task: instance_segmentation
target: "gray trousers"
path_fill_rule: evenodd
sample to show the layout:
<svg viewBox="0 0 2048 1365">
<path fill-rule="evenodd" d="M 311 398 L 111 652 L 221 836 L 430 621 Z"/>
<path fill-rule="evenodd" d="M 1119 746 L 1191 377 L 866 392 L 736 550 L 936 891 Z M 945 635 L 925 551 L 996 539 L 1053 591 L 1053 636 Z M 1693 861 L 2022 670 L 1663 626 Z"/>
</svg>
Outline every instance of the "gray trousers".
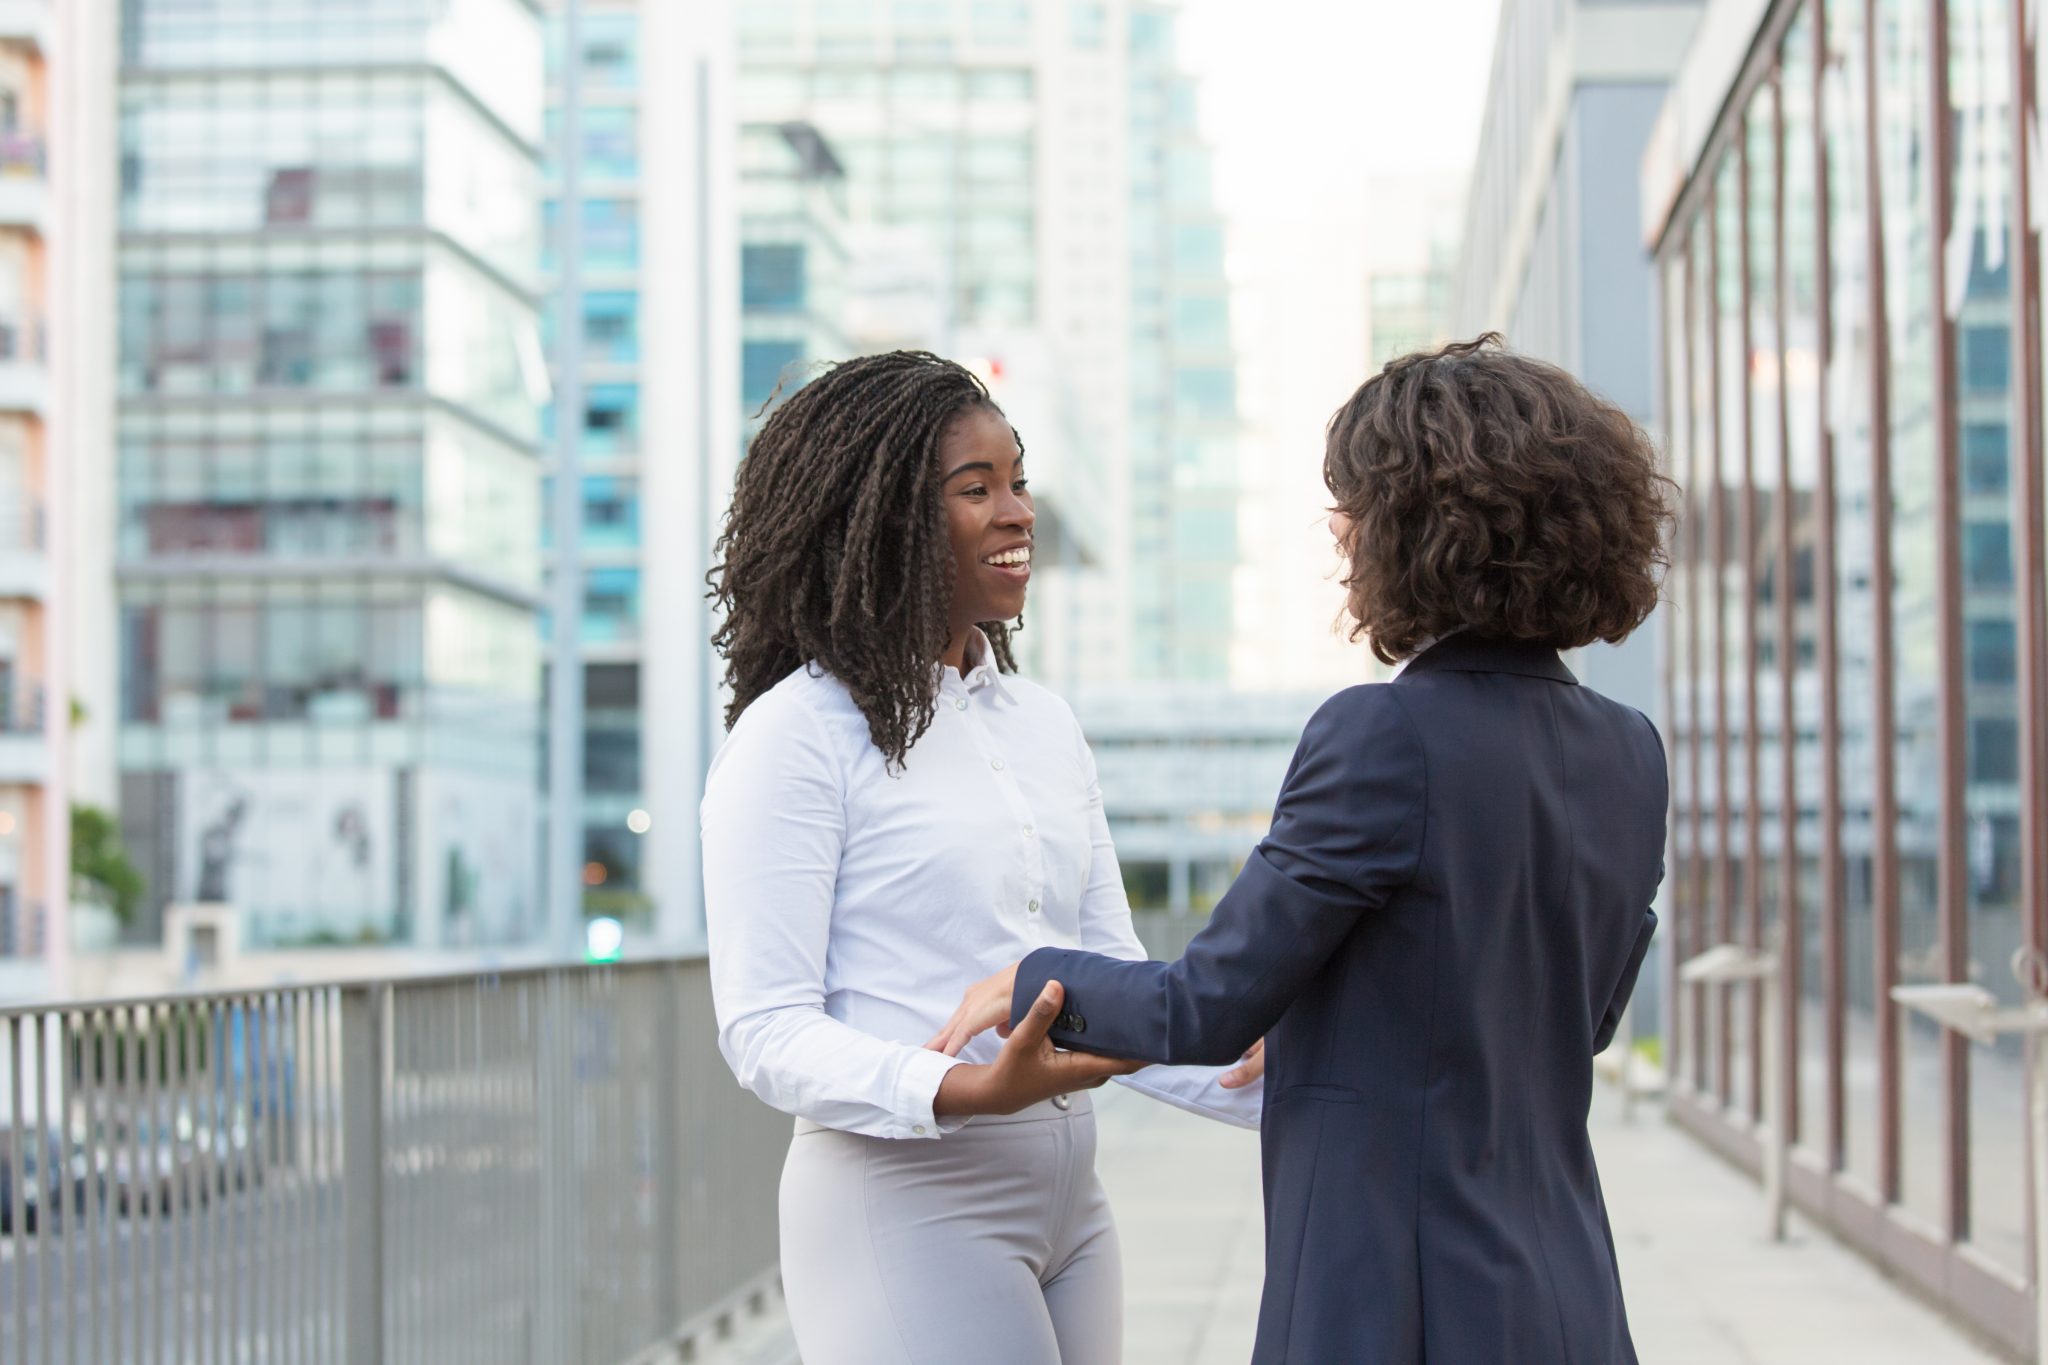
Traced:
<svg viewBox="0 0 2048 1365">
<path fill-rule="evenodd" d="M 1050 1101 L 1010 1116 L 975 1119 L 958 1132 L 932 1141 L 893 1140 L 844 1133 L 799 1120 L 784 1168 L 780 1191 L 781 1266 L 788 1309 L 803 1365 L 1118 1365 L 1122 1343 L 1122 1276 L 1117 1234 L 1095 1169 L 1096 1127 L 1088 1095 L 1078 1094 L 1063 1109 Z"/>
</svg>

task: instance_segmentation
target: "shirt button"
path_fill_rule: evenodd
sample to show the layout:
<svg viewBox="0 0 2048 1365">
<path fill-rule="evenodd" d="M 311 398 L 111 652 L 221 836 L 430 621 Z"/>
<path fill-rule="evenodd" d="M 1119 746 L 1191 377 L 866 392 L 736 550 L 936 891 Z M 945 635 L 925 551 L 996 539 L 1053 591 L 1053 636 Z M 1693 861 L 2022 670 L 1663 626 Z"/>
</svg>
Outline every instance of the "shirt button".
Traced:
<svg viewBox="0 0 2048 1365">
<path fill-rule="evenodd" d="M 968 709 L 969 702 L 964 698 L 956 698 L 954 704 L 957 710 L 964 711 Z"/>
<path fill-rule="evenodd" d="M 913 1134 L 919 1136 L 925 1135 L 926 1130 L 924 1125 L 915 1125 L 913 1129 Z"/>
<path fill-rule="evenodd" d="M 1026 824 L 1022 829 L 1023 836 L 1027 839 L 1035 837 L 1035 830 L 1034 826 Z"/>
<path fill-rule="evenodd" d="M 1005 768 L 1005 763 L 1003 759 L 999 757 L 991 760 L 991 765 L 994 770 L 1001 771 Z"/>
<path fill-rule="evenodd" d="M 1033 899 L 1028 902 L 1027 908 L 1029 912 L 1034 914 L 1038 913 L 1041 907 L 1039 899 Z"/>
</svg>

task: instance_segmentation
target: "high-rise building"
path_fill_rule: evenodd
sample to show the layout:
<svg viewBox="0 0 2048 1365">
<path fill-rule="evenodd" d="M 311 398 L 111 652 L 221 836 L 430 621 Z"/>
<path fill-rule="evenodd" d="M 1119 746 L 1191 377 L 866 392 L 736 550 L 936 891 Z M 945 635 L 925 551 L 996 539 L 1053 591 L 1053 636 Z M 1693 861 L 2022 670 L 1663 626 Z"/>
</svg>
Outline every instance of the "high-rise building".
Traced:
<svg viewBox="0 0 2048 1365">
<path fill-rule="evenodd" d="M 1171 5 L 1122 1 L 1059 6 L 956 0 L 911 5 L 767 0 L 741 11 L 742 110 L 751 122 L 803 121 L 820 130 L 844 166 L 848 211 L 857 229 L 883 228 L 897 257 L 912 237 L 936 264 L 942 307 L 923 335 L 890 338 L 984 361 L 1044 378 L 1037 392 L 1067 417 L 1025 437 L 1041 502 L 1040 574 L 1020 645 L 1029 664 L 1054 684 L 1170 674 L 1219 679 L 1227 673 L 1231 567 L 1235 557 L 1235 387 L 1222 268 L 1222 231 L 1209 199 L 1206 152 L 1195 126 L 1193 89 L 1174 67 Z M 855 256 L 857 277 L 878 273 Z"/>
<path fill-rule="evenodd" d="M 151 884 L 148 936 L 165 901 L 228 902 L 244 914 L 243 941 L 258 945 L 342 939 L 446 947 L 521 941 L 537 930 L 539 408 L 546 382 L 537 324 L 542 61 L 540 19 L 522 0 L 389 0 L 371 13 L 318 0 L 129 0 L 120 37 L 117 484 L 120 805 L 129 845 Z"/>
<path fill-rule="evenodd" d="M 673 4 L 666 0 L 583 0 L 579 8 L 582 145 L 564 148 L 560 134 L 566 62 L 562 0 L 548 0 L 546 10 L 548 118 L 544 286 L 550 293 L 548 354 L 561 357 L 558 238 L 565 157 L 577 157 L 581 199 L 581 415 L 575 432 L 584 512 L 580 548 L 585 709 L 582 879 L 585 909 L 621 916 L 630 930 L 676 943 L 702 935 L 696 811 L 719 710 L 704 584 L 714 523 L 730 488 L 741 448 L 738 212 L 739 150 L 734 144 L 730 10 L 724 3 Z M 546 445 L 550 469 L 560 460 L 562 414 L 550 408 Z M 544 555 L 552 566 L 557 548 L 544 530 Z"/>
<path fill-rule="evenodd" d="M 1655 414 L 1653 275 L 1636 238 L 1639 168 L 1652 123 L 1700 17 L 1697 0 L 1503 0 L 1486 105 L 1465 215 L 1454 330 L 1460 337 L 1498 330 L 1517 351 L 1556 363 L 1647 426 Z M 1595 645 L 1574 662 L 1587 682 L 1647 712 L 1655 705 L 1653 627 L 1619 649 Z"/>
<path fill-rule="evenodd" d="M 63 989 L 69 942 L 69 842 L 74 704 L 96 704 L 101 698 L 73 681 L 87 614 L 111 609 L 103 588 L 79 573 L 82 559 L 104 545 L 78 544 L 80 483 L 104 482 L 107 365 L 95 347 L 105 328 L 92 326 L 94 304 L 102 305 L 111 241 L 111 213 L 94 199 L 105 190 L 111 127 L 112 21 L 89 8 L 30 3 L 0 8 L 0 995 Z M 94 783 L 87 795 L 106 804 L 110 794 Z"/>
<path fill-rule="evenodd" d="M 740 130 L 741 346 L 741 405 L 750 438 L 770 401 L 800 385 L 814 363 L 848 356 L 848 231 L 844 169 L 828 140 L 811 124 L 787 122 L 749 125 Z"/>
<path fill-rule="evenodd" d="M 1175 40 L 1177 4 L 1140 0 L 1130 7 L 1128 47 L 1131 280 L 1130 591 L 1132 671 L 1138 679 L 1218 685 L 1229 680 L 1238 525 L 1238 404 L 1223 223 L 1211 194 L 1211 154 L 1198 123 L 1198 86 L 1178 67 Z"/>
</svg>

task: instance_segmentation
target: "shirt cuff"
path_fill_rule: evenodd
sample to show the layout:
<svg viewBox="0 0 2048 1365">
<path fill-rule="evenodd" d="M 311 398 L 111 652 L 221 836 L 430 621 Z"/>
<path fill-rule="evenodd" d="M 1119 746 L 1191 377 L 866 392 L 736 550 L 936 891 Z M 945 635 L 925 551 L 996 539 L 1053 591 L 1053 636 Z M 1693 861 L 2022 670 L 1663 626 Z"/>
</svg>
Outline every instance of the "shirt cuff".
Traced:
<svg viewBox="0 0 2048 1365">
<path fill-rule="evenodd" d="M 930 1139 L 956 1132 L 965 1125 L 968 1116 L 935 1116 L 933 1105 L 943 1077 L 962 1060 L 934 1050 L 920 1048 L 915 1050 L 904 1066 L 899 1079 L 897 1131 L 892 1135 L 899 1138 Z"/>
</svg>

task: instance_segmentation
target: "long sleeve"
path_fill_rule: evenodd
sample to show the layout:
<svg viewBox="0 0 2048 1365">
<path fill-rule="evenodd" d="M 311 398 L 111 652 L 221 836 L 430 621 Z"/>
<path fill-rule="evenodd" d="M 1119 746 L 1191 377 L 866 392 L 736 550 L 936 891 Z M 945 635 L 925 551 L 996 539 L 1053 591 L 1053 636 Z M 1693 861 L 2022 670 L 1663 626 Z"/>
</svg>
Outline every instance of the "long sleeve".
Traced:
<svg viewBox="0 0 2048 1365">
<path fill-rule="evenodd" d="M 1080 945 L 1083 950 L 1126 961 L 1146 961 L 1149 955 L 1135 933 L 1122 874 L 1108 826 L 1095 763 L 1077 726 L 1076 735 L 1087 779 L 1086 799 L 1090 833 L 1090 873 L 1079 911 Z M 1224 1068 L 1211 1066 L 1156 1066 L 1117 1079 L 1119 1084 L 1184 1110 L 1244 1128 L 1258 1128 L 1263 1110 L 1263 1080 L 1233 1090 L 1219 1084 Z"/>
<path fill-rule="evenodd" d="M 1655 910 L 1646 910 L 1636 939 L 1594 1037 L 1592 1051 L 1597 1055 L 1608 1047 L 1618 1029 L 1621 1018 L 1629 1003 L 1658 922 Z"/>
<path fill-rule="evenodd" d="M 720 1050 L 742 1085 L 775 1108 L 839 1130 L 892 1138 L 933 1138 L 960 1125 L 935 1118 L 932 1105 L 941 1080 L 956 1060 L 932 1051 L 875 1037 L 830 1017 L 825 1010 L 826 960 L 845 823 L 841 769 L 816 715 L 786 694 L 770 693 L 748 710 L 713 763 L 702 808 L 703 862 L 711 974 Z"/>
<path fill-rule="evenodd" d="M 1059 1045 L 1119 1057 L 1211 1065 L 1228 1064 L 1268 1031 L 1364 914 L 1381 906 L 1413 877 L 1420 859 L 1427 804 L 1427 777 L 1420 744 L 1392 685 L 1351 688 L 1328 701 L 1309 722 L 1283 785 L 1271 830 L 1179 962 L 1126 962 L 1088 952 L 1041 948 L 1020 964 L 1013 1001 L 1013 1022 L 1051 979 L 1061 980 L 1067 999 L 1052 1036 Z"/>
</svg>

